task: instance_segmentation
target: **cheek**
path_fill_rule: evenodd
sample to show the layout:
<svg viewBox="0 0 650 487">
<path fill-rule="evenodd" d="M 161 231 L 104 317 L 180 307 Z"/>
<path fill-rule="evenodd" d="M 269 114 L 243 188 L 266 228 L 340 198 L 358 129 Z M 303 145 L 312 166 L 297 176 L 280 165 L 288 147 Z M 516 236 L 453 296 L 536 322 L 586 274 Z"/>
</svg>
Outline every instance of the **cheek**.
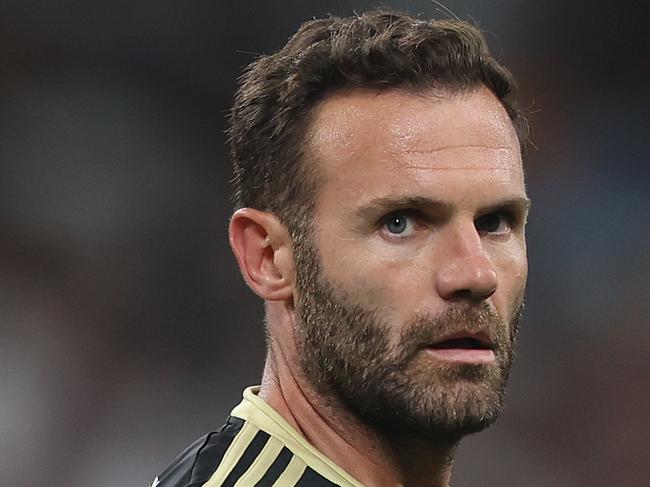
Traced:
<svg viewBox="0 0 650 487">
<path fill-rule="evenodd" d="M 404 322 L 411 318 L 414 311 L 418 309 L 423 301 L 430 299 L 432 290 L 432 278 L 430 274 L 431 270 L 426 266 L 418 265 L 419 260 L 409 256 L 403 256 L 399 257 L 378 252 L 365 252 L 363 256 L 348 253 L 343 257 L 332 262 L 326 271 L 326 276 L 333 282 L 340 286 L 359 304 L 367 309 L 380 312 L 391 322 Z"/>
<path fill-rule="evenodd" d="M 525 246 L 520 248 L 513 249 L 500 253 L 493 261 L 495 265 L 498 277 L 498 286 L 496 296 L 497 304 L 501 312 L 511 309 L 514 303 L 522 299 L 527 280 L 528 268 Z"/>
</svg>

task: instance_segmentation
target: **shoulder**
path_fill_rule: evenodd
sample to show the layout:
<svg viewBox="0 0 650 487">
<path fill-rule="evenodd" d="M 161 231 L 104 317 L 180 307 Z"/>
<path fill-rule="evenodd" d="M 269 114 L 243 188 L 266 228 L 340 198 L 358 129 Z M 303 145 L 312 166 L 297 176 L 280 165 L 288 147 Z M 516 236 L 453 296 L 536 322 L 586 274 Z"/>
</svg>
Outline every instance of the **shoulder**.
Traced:
<svg viewBox="0 0 650 487">
<path fill-rule="evenodd" d="M 226 423 L 218 430 L 201 437 L 175 458 L 172 462 L 153 482 L 151 487 L 200 487 L 208 481 L 223 459 L 224 455 L 243 426 L 245 421 L 231 416 Z"/>
<path fill-rule="evenodd" d="M 310 444 L 301 433 L 288 424 L 274 409 L 257 396 L 258 388 L 254 387 L 245 390 L 242 402 L 234 408 L 225 425 L 199 439 L 176 458 L 153 482 L 151 487 L 236 487 L 332 487 L 336 486 L 351 487 L 362 487 L 362 485 Z"/>
<path fill-rule="evenodd" d="M 175 459 L 152 483 L 150 487 L 235 487 L 261 487 L 284 486 L 307 487 L 334 487 L 341 484 L 332 482 L 309 466 L 309 459 L 292 451 L 279 439 L 260 429 L 251 422 L 231 416 L 225 425 L 217 431 L 208 434 L 196 441 Z"/>
</svg>

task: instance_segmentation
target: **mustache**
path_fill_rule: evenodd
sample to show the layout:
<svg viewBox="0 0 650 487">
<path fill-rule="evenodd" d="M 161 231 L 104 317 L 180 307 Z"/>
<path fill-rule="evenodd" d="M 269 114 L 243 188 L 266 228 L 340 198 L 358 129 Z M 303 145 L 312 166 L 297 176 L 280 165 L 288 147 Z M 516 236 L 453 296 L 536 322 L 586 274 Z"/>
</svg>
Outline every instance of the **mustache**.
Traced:
<svg viewBox="0 0 650 487">
<path fill-rule="evenodd" d="M 508 345 L 509 333 L 506 324 L 492 308 L 485 302 L 477 304 L 454 304 L 441 313 L 434 315 L 429 314 L 416 316 L 402 332 L 401 341 L 402 355 L 410 356 L 422 349 L 450 335 L 461 332 L 466 332 L 474 334 L 482 333 L 488 336 L 497 349 Z M 512 329 L 510 335 L 514 334 Z M 520 313 L 517 311 L 516 316 Z"/>
</svg>

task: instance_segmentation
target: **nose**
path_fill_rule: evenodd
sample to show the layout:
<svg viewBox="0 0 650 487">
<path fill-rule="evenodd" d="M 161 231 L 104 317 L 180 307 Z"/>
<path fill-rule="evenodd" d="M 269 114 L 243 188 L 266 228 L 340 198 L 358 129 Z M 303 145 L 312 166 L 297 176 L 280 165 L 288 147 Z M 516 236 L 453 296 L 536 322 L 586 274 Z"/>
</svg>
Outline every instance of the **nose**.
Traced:
<svg viewBox="0 0 650 487">
<path fill-rule="evenodd" d="M 498 281 L 496 271 L 491 261 L 485 253 L 480 236 L 472 223 L 464 228 L 449 229 L 447 240 L 443 245 L 445 253 L 441 256 L 442 264 L 438 270 L 436 277 L 436 285 L 438 293 L 443 300 L 466 300 L 478 302 L 488 299 L 496 290 Z"/>
</svg>

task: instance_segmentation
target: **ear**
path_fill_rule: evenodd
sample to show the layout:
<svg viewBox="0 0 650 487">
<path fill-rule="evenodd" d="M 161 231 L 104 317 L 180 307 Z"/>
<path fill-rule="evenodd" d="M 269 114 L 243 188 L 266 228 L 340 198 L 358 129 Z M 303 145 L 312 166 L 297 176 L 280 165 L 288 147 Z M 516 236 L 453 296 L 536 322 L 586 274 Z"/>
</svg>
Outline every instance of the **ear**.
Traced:
<svg viewBox="0 0 650 487">
<path fill-rule="evenodd" d="M 291 240 L 287 228 L 274 214 L 249 208 L 243 208 L 235 212 L 230 221 L 229 230 L 230 245 L 237 260 L 241 272 L 248 285 L 254 292 L 267 301 L 279 301 L 293 298 L 294 270 Z"/>
</svg>

